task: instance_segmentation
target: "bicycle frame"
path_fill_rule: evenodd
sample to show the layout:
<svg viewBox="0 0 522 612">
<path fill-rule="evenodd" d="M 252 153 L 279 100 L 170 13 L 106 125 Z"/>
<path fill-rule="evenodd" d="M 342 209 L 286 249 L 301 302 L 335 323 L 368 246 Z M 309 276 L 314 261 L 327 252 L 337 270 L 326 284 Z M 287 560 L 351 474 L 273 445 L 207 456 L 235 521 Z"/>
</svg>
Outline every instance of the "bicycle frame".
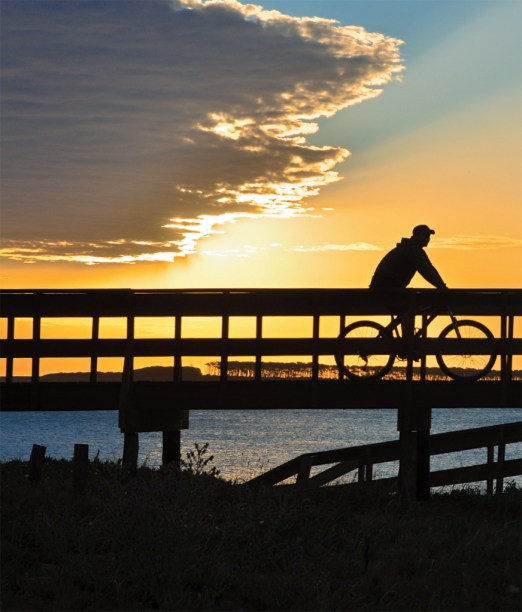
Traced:
<svg viewBox="0 0 522 612">
<path fill-rule="evenodd" d="M 428 327 L 434 319 L 442 315 L 448 315 L 453 325 L 455 325 L 455 330 L 458 338 L 461 338 L 460 330 L 456 324 L 458 320 L 452 312 L 449 309 L 448 311 L 439 313 L 431 314 L 424 320 L 422 327 L 414 331 L 414 337 L 419 338 L 424 336 Z M 399 329 L 407 316 L 409 316 L 409 312 L 402 315 L 391 315 L 391 322 L 384 328 L 388 330 L 398 338 L 402 337 Z M 417 312 L 414 316 L 420 315 L 425 316 L 425 312 L 431 309 L 430 306 L 422 311 Z"/>
</svg>

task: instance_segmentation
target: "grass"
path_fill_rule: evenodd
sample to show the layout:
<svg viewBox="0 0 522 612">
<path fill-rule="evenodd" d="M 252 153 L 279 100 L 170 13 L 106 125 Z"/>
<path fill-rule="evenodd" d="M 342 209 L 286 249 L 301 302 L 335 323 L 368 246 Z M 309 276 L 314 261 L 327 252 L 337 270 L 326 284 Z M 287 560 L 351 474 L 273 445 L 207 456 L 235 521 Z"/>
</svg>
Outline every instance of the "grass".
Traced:
<svg viewBox="0 0 522 612">
<path fill-rule="evenodd" d="M 298 500 L 291 488 L 251 489 L 227 482 L 201 469 L 196 475 L 194 467 L 178 476 L 171 472 L 141 468 L 136 478 L 125 486 L 120 483 L 118 465 L 96 461 L 91 462 L 88 489 L 81 497 L 73 495 L 71 462 L 51 460 L 46 463 L 41 481 L 35 486 L 27 479 L 27 463 L 16 461 L 2 464 L 2 610 L 227 610 L 521 610 L 521 490 L 511 485 L 503 496 L 485 496 L 472 489 L 435 495 L 426 503 L 404 503 L 395 496 L 378 497 L 356 487 L 330 487 L 308 499 Z"/>
</svg>

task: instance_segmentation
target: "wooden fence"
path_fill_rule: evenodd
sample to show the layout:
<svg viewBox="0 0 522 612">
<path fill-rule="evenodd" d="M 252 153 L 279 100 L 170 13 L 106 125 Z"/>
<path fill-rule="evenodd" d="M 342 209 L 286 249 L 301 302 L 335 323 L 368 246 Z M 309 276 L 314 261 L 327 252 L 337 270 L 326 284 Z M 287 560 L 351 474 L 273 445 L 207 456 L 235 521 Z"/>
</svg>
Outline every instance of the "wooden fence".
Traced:
<svg viewBox="0 0 522 612">
<path fill-rule="evenodd" d="M 522 442 L 522 421 L 506 424 L 435 434 L 431 434 L 429 442 L 429 456 L 433 456 L 483 448 L 485 449 L 485 463 L 429 472 L 429 486 L 433 487 L 482 481 L 487 481 L 487 493 L 492 493 L 495 480 L 497 494 L 502 492 L 505 478 L 522 474 L 522 458 L 506 459 L 506 445 Z M 303 454 L 250 480 L 247 485 L 275 485 L 295 477 L 297 488 L 301 490 L 307 490 L 326 485 L 339 478 L 357 470 L 357 483 L 373 483 L 390 488 L 396 488 L 397 478 L 384 478 L 374 479 L 374 465 L 401 461 L 401 446 L 399 440 L 350 447 L 327 451 Z M 331 465 L 326 469 L 311 476 L 313 467 Z"/>
</svg>

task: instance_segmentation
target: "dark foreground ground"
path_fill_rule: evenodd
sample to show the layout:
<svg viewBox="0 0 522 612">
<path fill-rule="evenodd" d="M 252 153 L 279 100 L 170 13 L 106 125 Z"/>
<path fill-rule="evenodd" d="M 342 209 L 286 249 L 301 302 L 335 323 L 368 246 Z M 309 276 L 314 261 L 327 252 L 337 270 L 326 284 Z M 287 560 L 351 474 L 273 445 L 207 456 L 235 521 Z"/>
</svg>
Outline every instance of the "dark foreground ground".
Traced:
<svg viewBox="0 0 522 612">
<path fill-rule="evenodd" d="M 26 462 L 12 462 L 1 464 L 2 522 L 2 611 L 13 610 L 354 610 L 521 610 L 521 490 L 511 486 L 504 495 L 487 497 L 471 490 L 434 495 L 429 502 L 405 504 L 393 496 L 378 496 L 354 487 L 331 487 L 313 498 L 298 500 L 293 491 L 281 488 L 256 491 L 228 483 L 207 474 L 184 473 L 180 476 L 142 468 L 138 477 L 125 487 L 119 483 L 118 465 L 91 462 L 88 490 L 81 496 L 73 496 L 71 462 L 53 460 L 46 465 L 39 485 L 29 483 Z"/>
</svg>

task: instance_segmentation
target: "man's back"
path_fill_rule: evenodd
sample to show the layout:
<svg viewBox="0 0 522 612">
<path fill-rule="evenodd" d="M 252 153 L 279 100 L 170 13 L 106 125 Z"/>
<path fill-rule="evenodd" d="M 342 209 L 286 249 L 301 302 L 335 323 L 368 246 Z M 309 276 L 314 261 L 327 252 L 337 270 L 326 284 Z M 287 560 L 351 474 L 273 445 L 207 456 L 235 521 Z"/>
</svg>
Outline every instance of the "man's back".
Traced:
<svg viewBox="0 0 522 612">
<path fill-rule="evenodd" d="M 437 288 L 445 288 L 445 284 L 437 271 L 430 261 L 423 247 L 428 245 L 430 234 L 435 232 L 424 226 L 416 226 L 411 238 L 404 238 L 381 260 L 376 269 L 369 288 L 406 288 L 417 271 L 423 278 Z"/>
</svg>

